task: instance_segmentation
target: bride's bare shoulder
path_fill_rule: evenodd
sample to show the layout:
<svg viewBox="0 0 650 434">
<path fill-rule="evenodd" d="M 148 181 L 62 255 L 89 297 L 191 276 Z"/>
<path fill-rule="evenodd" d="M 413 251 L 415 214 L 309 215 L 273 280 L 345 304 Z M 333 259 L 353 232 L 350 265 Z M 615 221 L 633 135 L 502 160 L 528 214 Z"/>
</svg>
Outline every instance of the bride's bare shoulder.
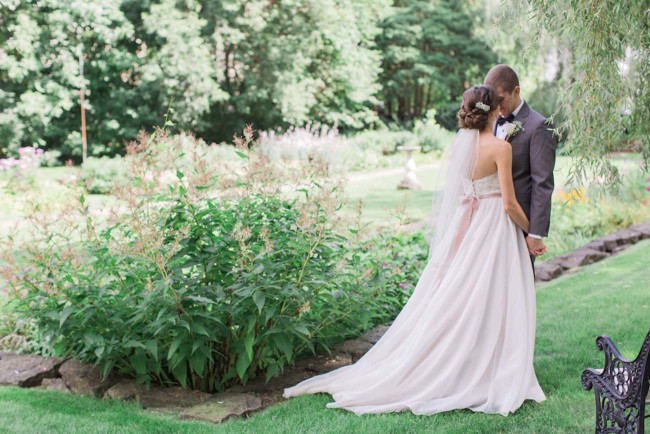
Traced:
<svg viewBox="0 0 650 434">
<path fill-rule="evenodd" d="M 511 144 L 506 141 L 493 136 L 485 141 L 485 145 L 491 147 L 497 152 L 511 152 Z"/>
</svg>

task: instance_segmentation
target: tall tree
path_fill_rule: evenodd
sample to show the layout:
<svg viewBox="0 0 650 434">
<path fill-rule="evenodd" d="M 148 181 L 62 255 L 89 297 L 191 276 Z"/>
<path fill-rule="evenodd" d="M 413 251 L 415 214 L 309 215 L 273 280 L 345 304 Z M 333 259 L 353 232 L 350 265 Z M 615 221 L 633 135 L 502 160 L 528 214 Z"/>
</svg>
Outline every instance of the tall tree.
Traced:
<svg viewBox="0 0 650 434">
<path fill-rule="evenodd" d="M 378 29 L 377 24 L 390 0 L 287 0 L 283 1 L 249 0 L 51 0 L 29 1 L 7 0 L 0 3 L 0 154 L 6 154 L 25 144 L 60 149 L 66 157 L 80 155 L 79 112 L 79 91 L 84 84 L 86 91 L 89 148 L 91 154 L 114 154 L 141 129 L 160 124 L 167 107 L 173 99 L 174 122 L 209 140 L 227 140 L 247 122 L 264 129 L 300 125 L 313 121 L 339 125 L 344 128 L 361 128 L 378 119 L 373 111 L 381 58 L 374 41 Z M 84 77 L 79 77 L 79 53 L 84 59 Z"/>
<path fill-rule="evenodd" d="M 214 41 L 214 53 L 220 70 L 224 72 L 223 87 L 230 95 L 230 101 L 213 105 L 212 117 L 220 121 L 213 126 L 214 135 L 221 136 L 220 131 L 234 131 L 247 121 L 263 129 L 291 125 L 301 125 L 313 121 L 355 128 L 359 128 L 375 119 L 370 107 L 379 88 L 376 83 L 380 64 L 380 52 L 375 49 L 374 38 L 378 30 L 377 23 L 389 0 L 324 0 L 317 2 L 308 0 L 272 1 L 229 0 L 204 2 L 205 15 L 209 21 L 208 30 Z"/>
<path fill-rule="evenodd" d="M 383 53 L 382 73 L 380 79 L 383 90 L 383 116 L 398 121 L 408 121 L 422 116 L 430 109 L 436 109 L 436 120 L 450 130 L 456 127 L 455 115 L 463 90 L 478 82 L 482 82 L 483 76 L 494 62 L 496 57 L 485 43 L 473 35 L 474 17 L 458 2 L 451 0 L 397 0 L 392 12 L 381 24 L 382 33 L 376 38 Z M 472 14 L 478 13 L 473 9 Z"/>
</svg>

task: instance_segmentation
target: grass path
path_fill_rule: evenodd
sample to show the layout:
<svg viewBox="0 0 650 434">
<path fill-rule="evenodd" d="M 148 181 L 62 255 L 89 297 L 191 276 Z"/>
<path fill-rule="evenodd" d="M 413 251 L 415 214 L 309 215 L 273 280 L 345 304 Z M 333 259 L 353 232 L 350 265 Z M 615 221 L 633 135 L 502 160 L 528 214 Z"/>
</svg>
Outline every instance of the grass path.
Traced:
<svg viewBox="0 0 650 434">
<path fill-rule="evenodd" d="M 56 433 L 141 433 L 145 432 L 230 433 L 490 433 L 566 433 L 594 432 L 594 393 L 583 391 L 580 381 L 582 370 L 587 367 L 602 368 L 603 356 L 595 347 L 595 339 L 600 333 L 609 335 L 626 357 L 635 357 L 650 326 L 650 274 L 646 261 L 650 254 L 650 241 L 645 241 L 614 257 L 541 286 L 537 293 L 537 330 L 535 364 L 536 373 L 547 398 L 542 404 L 528 401 L 514 414 L 508 417 L 475 413 L 468 410 L 455 411 L 431 416 L 418 416 L 408 413 L 357 416 L 344 410 L 326 409 L 325 404 L 331 401 L 330 395 L 314 395 L 295 398 L 256 414 L 245 420 L 235 420 L 219 425 L 185 421 L 142 411 L 134 405 L 99 401 L 51 392 L 0 387 L 0 432 L 21 433 L 49 432 Z"/>
</svg>

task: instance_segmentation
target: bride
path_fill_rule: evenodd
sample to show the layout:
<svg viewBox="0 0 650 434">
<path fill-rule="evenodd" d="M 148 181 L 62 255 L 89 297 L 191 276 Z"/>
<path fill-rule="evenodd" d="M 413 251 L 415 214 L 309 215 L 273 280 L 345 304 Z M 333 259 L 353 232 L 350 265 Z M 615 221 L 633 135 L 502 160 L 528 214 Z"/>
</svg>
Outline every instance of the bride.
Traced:
<svg viewBox="0 0 650 434">
<path fill-rule="evenodd" d="M 429 260 L 409 300 L 382 338 L 356 363 L 309 379 L 284 390 L 284 398 L 321 392 L 329 393 L 335 399 L 326 407 L 346 409 L 357 414 L 408 411 L 426 415 L 463 408 L 479 412 L 507 415 L 520 407 L 527 398 L 539 402 L 546 400 L 535 374 L 533 364 L 536 318 L 535 293 L 533 271 L 523 232 L 528 230 L 529 221 L 515 198 L 511 169 L 512 161 L 511 145 L 491 134 L 499 107 L 493 89 L 484 84 L 466 90 L 458 115 L 460 129 L 451 148 L 443 189 L 437 201 L 435 231 L 431 244 Z"/>
</svg>

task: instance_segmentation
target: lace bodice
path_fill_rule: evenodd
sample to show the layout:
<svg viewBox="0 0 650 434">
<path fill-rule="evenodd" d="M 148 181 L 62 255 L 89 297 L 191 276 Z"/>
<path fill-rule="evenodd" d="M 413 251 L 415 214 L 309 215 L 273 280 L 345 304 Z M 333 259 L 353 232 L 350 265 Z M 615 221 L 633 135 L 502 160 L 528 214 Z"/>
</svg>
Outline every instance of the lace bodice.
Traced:
<svg viewBox="0 0 650 434">
<path fill-rule="evenodd" d="M 491 194 L 500 192 L 500 188 L 498 176 L 496 172 L 492 174 L 487 176 L 473 181 L 468 179 L 464 179 L 464 190 L 465 194 L 471 196 L 476 195 L 480 195 Z"/>
</svg>

